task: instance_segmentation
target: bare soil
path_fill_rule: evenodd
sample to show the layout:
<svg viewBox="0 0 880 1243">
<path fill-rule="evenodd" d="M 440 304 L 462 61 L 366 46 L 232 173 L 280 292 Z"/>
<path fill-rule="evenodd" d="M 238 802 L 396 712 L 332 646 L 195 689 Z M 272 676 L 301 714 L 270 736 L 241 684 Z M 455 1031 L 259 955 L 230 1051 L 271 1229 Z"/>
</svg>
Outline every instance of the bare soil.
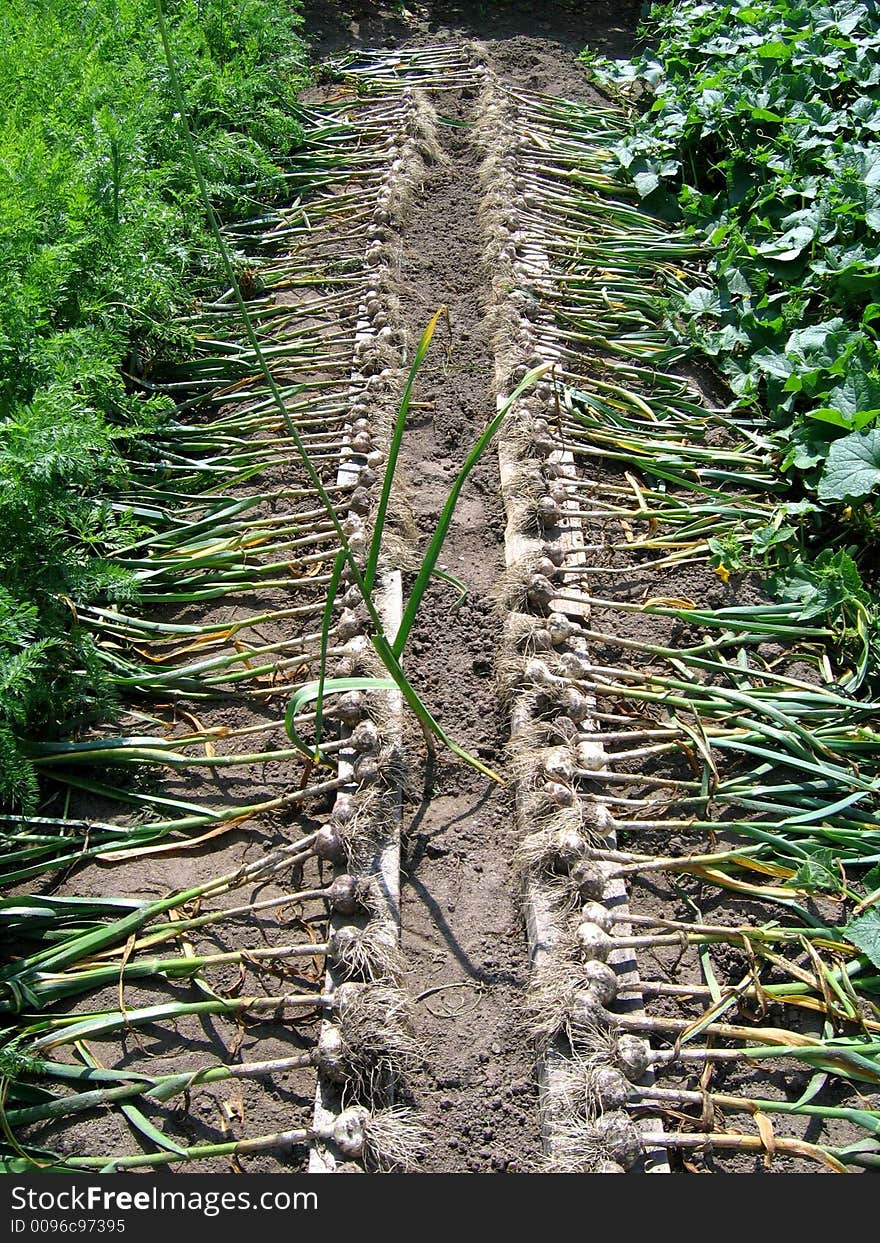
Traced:
<svg viewBox="0 0 880 1243">
<path fill-rule="evenodd" d="M 423 1166 L 428 1170 L 523 1170 L 540 1150 L 530 1054 L 513 1030 L 520 997 L 528 979 L 528 958 L 518 919 L 515 884 L 509 868 L 510 796 L 498 784 L 441 753 L 431 771 L 416 774 L 425 784 L 424 796 L 407 808 L 402 915 L 402 945 L 408 960 L 408 986 L 417 1000 L 417 1037 L 431 1050 L 427 1068 L 412 1094 L 433 1138 Z M 449 165 L 437 168 L 403 235 L 400 296 L 402 319 L 415 340 L 439 304 L 449 307 L 449 341 L 439 340 L 418 381 L 419 405 L 406 436 L 401 464 L 420 542 L 426 543 L 467 450 L 492 412 L 493 355 L 483 321 L 489 279 L 482 262 L 478 209 L 478 152 L 468 138 L 473 101 L 445 93 L 434 102 L 455 126 L 442 126 Z M 500 629 L 491 592 L 504 570 L 503 515 L 496 458 L 491 448 L 465 485 L 444 549 L 442 565 L 467 585 L 468 597 L 457 605 L 455 588 L 439 581 L 430 592 L 414 634 L 407 669 L 438 721 L 447 723 L 457 742 L 496 770 L 502 763 L 508 723 L 494 696 L 493 673 Z"/>
<path fill-rule="evenodd" d="M 626 56 L 633 50 L 640 5 L 632 0 L 600 0 L 587 6 L 571 0 L 570 4 L 556 0 L 538 5 L 523 0 L 482 0 L 458 4 L 438 0 L 401 6 L 381 3 L 317 0 L 305 0 L 306 34 L 319 58 L 358 48 L 395 46 L 421 40 L 479 39 L 488 43 L 496 71 L 511 75 L 522 88 L 566 95 L 566 82 L 573 92 L 583 91 L 583 80 L 575 60 L 586 45 L 609 56 Z"/>
</svg>

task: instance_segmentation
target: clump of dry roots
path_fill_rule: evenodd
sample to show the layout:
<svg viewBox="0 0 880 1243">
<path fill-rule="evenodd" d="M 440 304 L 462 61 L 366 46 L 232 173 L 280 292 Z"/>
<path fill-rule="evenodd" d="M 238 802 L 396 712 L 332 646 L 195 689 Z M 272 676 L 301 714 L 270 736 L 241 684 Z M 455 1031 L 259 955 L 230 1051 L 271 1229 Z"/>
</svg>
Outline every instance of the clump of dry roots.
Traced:
<svg viewBox="0 0 880 1243">
<path fill-rule="evenodd" d="M 632 1092 L 630 1080 L 640 1078 L 647 1068 L 649 1052 L 644 1041 L 625 1035 L 617 1036 L 611 1026 L 594 1026 L 586 1040 L 582 1030 L 580 1042 L 563 1068 L 555 1068 L 546 1094 L 545 1107 L 554 1124 L 552 1145 L 545 1164 L 547 1172 L 570 1172 L 623 1173 L 634 1165 L 644 1150 L 643 1138 L 626 1111 Z"/>
<path fill-rule="evenodd" d="M 591 911 L 599 905 L 606 891 L 607 879 L 604 867 L 592 858 L 592 844 L 604 830 L 600 822 L 584 814 L 582 808 L 564 808 L 539 821 L 542 827 L 522 840 L 515 851 L 514 863 L 523 881 L 539 880 L 544 898 L 555 920 L 559 934 L 568 933 L 572 913 L 586 903 Z"/>
<path fill-rule="evenodd" d="M 382 1171 L 405 1171 L 411 1169 L 417 1158 L 424 1151 L 429 1133 L 412 1109 L 400 1105 L 371 1113 L 365 1128 L 364 1139 L 364 1156 L 367 1165 Z"/>
<path fill-rule="evenodd" d="M 624 1108 L 629 1098 L 630 1090 L 628 1082 L 619 1069 L 601 1062 L 596 1056 L 590 1057 L 575 1053 L 562 1070 L 555 1072 L 547 1092 L 547 1109 L 554 1117 L 573 1118 L 592 1121 L 603 1113 Z"/>
<path fill-rule="evenodd" d="M 546 612 L 550 602 L 558 593 L 558 589 L 554 587 L 547 572 L 549 560 L 540 551 L 526 553 L 510 566 L 501 579 L 495 593 L 500 607 L 514 612 L 525 613 L 531 609 L 540 613 Z M 556 567 L 550 563 L 549 572 L 555 574 Z"/>
<path fill-rule="evenodd" d="M 353 794 L 343 793 L 338 796 L 330 821 L 339 835 L 344 853 L 353 874 L 360 874 L 372 865 L 375 854 L 380 845 L 396 827 L 397 806 L 395 792 L 389 791 L 382 783 L 373 783 L 360 788 Z"/>
<path fill-rule="evenodd" d="M 563 1173 L 624 1173 L 634 1165 L 644 1151 L 641 1133 L 623 1110 L 613 1110 L 601 1114 L 592 1121 L 572 1117 L 561 1119 L 554 1135 L 553 1147 L 545 1165 L 546 1172 Z"/>
<path fill-rule="evenodd" d="M 535 971 L 526 1001 L 523 1023 L 541 1054 L 564 1039 L 568 1050 L 564 1062 L 553 1061 L 545 1094 L 545 1110 L 552 1123 L 552 1144 L 545 1168 L 553 1172 L 622 1172 L 632 1167 L 644 1150 L 643 1138 L 625 1111 L 635 1084 L 640 1082 L 653 1064 L 652 1050 L 646 1039 L 622 1030 L 610 1009 L 618 993 L 618 980 L 614 969 L 596 957 L 581 961 L 565 958 L 544 964 Z"/>
<path fill-rule="evenodd" d="M 531 833 L 517 845 L 514 856 L 514 866 L 522 874 L 536 874 L 555 881 L 570 874 L 572 870 L 585 856 L 588 849 L 588 842 L 583 832 L 583 822 L 576 809 L 562 809 L 552 817 L 552 822 Z"/>
<path fill-rule="evenodd" d="M 561 1036 L 565 1036 L 573 1046 L 579 1034 L 584 1031 L 585 1014 L 589 1016 L 590 1045 L 594 1052 L 601 1054 L 606 1030 L 601 1017 L 607 1013 L 604 1008 L 616 994 L 616 973 L 604 963 L 582 962 L 571 959 L 555 959 L 534 970 L 525 1000 L 522 1023 L 534 1040 L 539 1051 L 544 1051 Z"/>
<path fill-rule="evenodd" d="M 408 1171 L 426 1146 L 427 1132 L 411 1109 L 398 1106 L 372 1111 L 363 1106 L 355 1105 L 344 1109 L 326 1130 L 316 1132 L 315 1138 L 333 1143 L 343 1157 L 363 1162 L 368 1169 L 380 1171 Z"/>
<path fill-rule="evenodd" d="M 329 953 L 335 967 L 347 980 L 370 981 L 397 981 L 402 974 L 403 965 L 402 955 L 398 947 L 396 928 L 390 920 L 374 917 L 362 928 L 347 924 L 337 929 L 330 938 Z"/>
<path fill-rule="evenodd" d="M 323 1068 L 328 1077 L 343 1085 L 344 1095 L 384 1100 L 396 1085 L 423 1065 L 425 1054 L 413 1036 L 411 1005 L 405 994 L 394 986 L 382 983 L 361 984 L 343 983 L 336 992 L 337 1023 L 326 1026 L 321 1037 L 324 1049 Z"/>
</svg>

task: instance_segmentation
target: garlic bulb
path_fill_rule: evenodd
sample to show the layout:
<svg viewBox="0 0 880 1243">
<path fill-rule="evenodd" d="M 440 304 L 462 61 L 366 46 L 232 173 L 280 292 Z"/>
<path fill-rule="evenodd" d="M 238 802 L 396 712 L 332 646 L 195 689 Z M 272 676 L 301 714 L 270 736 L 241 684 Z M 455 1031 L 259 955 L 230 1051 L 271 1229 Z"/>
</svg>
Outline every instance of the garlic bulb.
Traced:
<svg viewBox="0 0 880 1243">
<path fill-rule="evenodd" d="M 327 1023 L 321 1031 L 316 1050 L 317 1061 L 323 1075 L 332 1082 L 343 1083 L 347 1077 L 344 1065 L 344 1055 L 345 1045 L 338 1028 Z"/>
<path fill-rule="evenodd" d="M 601 903 L 594 900 L 588 900 L 582 905 L 581 912 L 582 920 L 590 921 L 603 929 L 606 933 L 610 933 L 613 923 L 613 916 L 611 911 Z"/>
<path fill-rule="evenodd" d="M 344 915 L 353 915 L 361 908 L 357 883 L 352 875 L 342 874 L 336 877 L 329 887 L 327 897 L 334 910 Z"/>
<path fill-rule="evenodd" d="M 606 1150 L 610 1159 L 618 1163 L 626 1169 L 632 1168 L 642 1152 L 641 1138 L 637 1129 L 627 1114 L 621 1110 L 615 1110 L 601 1115 L 596 1121 L 593 1128 L 593 1135 L 596 1143 Z"/>
<path fill-rule="evenodd" d="M 600 926 L 589 921 L 583 921 L 578 927 L 576 935 L 579 949 L 582 955 L 588 959 L 597 959 L 603 962 L 608 956 L 612 947 L 610 937 Z"/>
<path fill-rule="evenodd" d="M 318 857 L 327 861 L 334 862 L 340 861 L 344 855 L 344 840 L 338 826 L 331 821 L 321 827 L 317 832 L 315 838 L 315 852 Z"/>
<path fill-rule="evenodd" d="M 355 1159 L 362 1157 L 366 1146 L 366 1127 L 370 1117 L 369 1111 L 364 1106 L 353 1106 L 344 1110 L 334 1121 L 332 1128 L 332 1141 L 343 1156 Z"/>
<path fill-rule="evenodd" d="M 630 1082 L 637 1082 L 643 1078 L 652 1064 L 652 1051 L 647 1041 L 641 1037 L 629 1034 L 621 1034 L 616 1041 L 616 1061 L 618 1066 Z"/>
<path fill-rule="evenodd" d="M 605 962 L 598 959 L 591 959 L 584 964 L 583 977 L 588 986 L 600 1000 L 603 1006 L 608 1006 L 616 999 L 619 988 L 619 981 L 616 972 Z"/>
</svg>

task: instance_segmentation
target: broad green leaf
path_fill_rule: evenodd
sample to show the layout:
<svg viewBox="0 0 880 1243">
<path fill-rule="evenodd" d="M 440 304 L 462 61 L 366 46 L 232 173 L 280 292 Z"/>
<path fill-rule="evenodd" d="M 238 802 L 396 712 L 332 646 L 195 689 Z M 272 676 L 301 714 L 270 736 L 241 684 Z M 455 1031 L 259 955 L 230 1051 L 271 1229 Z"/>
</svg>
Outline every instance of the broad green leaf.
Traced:
<svg viewBox="0 0 880 1243">
<path fill-rule="evenodd" d="M 833 389 L 829 395 L 829 403 L 846 415 L 854 417 L 862 413 L 880 411 L 880 382 L 858 370 L 852 370 L 842 384 Z"/>
<path fill-rule="evenodd" d="M 824 470 L 818 485 L 818 497 L 824 501 L 838 501 L 861 498 L 870 494 L 880 483 L 880 428 L 848 435 L 834 442 L 830 447 Z"/>
<path fill-rule="evenodd" d="M 782 463 L 782 469 L 787 470 L 793 467 L 800 471 L 810 470 L 826 459 L 829 447 L 828 440 L 818 435 L 818 430 L 805 426 L 796 427 L 790 438 L 790 449 Z"/>
<path fill-rule="evenodd" d="M 793 361 L 784 354 L 766 350 L 755 351 L 752 357 L 752 363 L 765 374 L 775 376 L 781 379 L 787 379 L 793 372 L 795 365 Z"/>
<path fill-rule="evenodd" d="M 799 257 L 807 247 L 811 245 L 815 237 L 815 231 L 812 227 L 805 225 L 798 225 L 781 236 L 760 245 L 756 248 L 758 253 L 779 262 L 789 262 Z"/>
<path fill-rule="evenodd" d="M 849 922 L 843 929 L 844 934 L 851 943 L 864 953 L 875 967 L 880 968 L 880 910 L 873 906 L 859 916 Z"/>
<path fill-rule="evenodd" d="M 880 232 L 880 192 L 876 187 L 872 187 L 868 194 L 865 210 L 865 219 L 868 226 L 875 232 Z"/>
<path fill-rule="evenodd" d="M 660 184 L 660 178 L 656 172 L 649 170 L 644 170 L 634 174 L 633 179 L 633 183 L 640 197 L 644 198 L 651 194 Z"/>
<path fill-rule="evenodd" d="M 755 530 L 752 535 L 752 547 L 754 552 L 759 555 L 764 555 L 773 547 L 792 542 L 797 539 L 797 532 L 795 528 L 784 524 L 779 526 L 769 524 Z"/>
<path fill-rule="evenodd" d="M 846 431 L 859 430 L 868 425 L 875 417 L 878 411 L 868 411 L 854 417 L 849 417 L 843 414 L 837 409 L 833 407 L 821 407 L 808 412 L 808 417 L 817 421 L 841 428 Z"/>
<path fill-rule="evenodd" d="M 863 586 L 857 565 L 844 549 L 834 551 L 826 549 L 811 563 L 798 561 L 770 578 L 770 586 L 778 600 L 797 602 L 803 606 L 800 615 L 804 620 L 836 610 L 841 607 L 866 602 L 869 598 Z"/>
<path fill-rule="evenodd" d="M 833 850 L 820 847 L 802 862 L 794 876 L 786 883 L 788 887 L 796 888 L 809 892 L 821 891 L 828 892 L 839 892 L 842 886 L 839 872 L 835 866 Z"/>
<path fill-rule="evenodd" d="M 880 383 L 858 369 L 854 369 L 847 376 L 843 383 L 835 387 L 827 394 L 826 405 L 810 413 L 810 417 L 831 423 L 852 431 L 859 431 L 880 415 Z"/>
<path fill-rule="evenodd" d="M 833 318 L 792 332 L 786 342 L 785 351 L 789 355 L 811 361 L 833 361 L 834 355 L 830 354 L 827 347 L 829 340 L 844 327 L 844 321 L 840 318 Z"/>
<path fill-rule="evenodd" d="M 718 316 L 722 310 L 717 291 L 704 286 L 699 286 L 690 291 L 685 298 L 688 307 L 694 315 L 705 315 Z"/>
<path fill-rule="evenodd" d="M 741 270 L 734 268 L 730 268 L 725 271 L 725 280 L 727 288 L 730 294 L 749 297 L 752 293 L 751 286 Z"/>
<path fill-rule="evenodd" d="M 779 39 L 769 41 L 757 47 L 755 51 L 759 59 L 785 60 L 790 59 L 792 52 L 790 45 Z"/>
</svg>

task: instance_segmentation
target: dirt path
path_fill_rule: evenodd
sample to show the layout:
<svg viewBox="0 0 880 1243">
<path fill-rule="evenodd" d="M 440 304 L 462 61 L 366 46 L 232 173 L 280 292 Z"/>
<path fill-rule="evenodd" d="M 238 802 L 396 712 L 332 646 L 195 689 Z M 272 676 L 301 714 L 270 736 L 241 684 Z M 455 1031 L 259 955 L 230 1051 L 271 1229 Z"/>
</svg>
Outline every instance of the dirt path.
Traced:
<svg viewBox="0 0 880 1243">
<path fill-rule="evenodd" d="M 530 1057 L 511 1029 L 529 972 L 510 864 L 510 793 L 441 752 L 424 798 L 407 807 L 401 942 L 408 961 L 408 986 L 416 998 L 416 1033 L 431 1050 L 427 1071 L 414 1088 L 414 1100 L 433 1135 L 425 1169 L 523 1169 L 538 1151 Z M 493 411 L 493 356 L 484 318 L 490 280 L 483 261 L 479 218 L 479 154 L 471 139 L 475 92 L 438 94 L 439 132 L 448 163 L 435 171 L 402 237 L 401 315 L 411 338 L 415 340 L 438 305 L 448 306 L 451 331 L 448 341 L 438 340 L 418 384 L 419 406 L 405 440 L 402 463 L 417 529 L 423 545 L 434 528 L 448 489 L 472 442 Z M 465 487 L 443 552 L 442 565 L 467 585 L 468 598 L 456 605 L 457 590 L 441 582 L 433 587 L 414 635 L 407 669 L 439 721 L 448 722 L 456 740 L 496 770 L 503 765 L 508 722 L 494 695 L 493 673 L 500 628 L 491 593 L 503 571 L 503 517 L 496 455 L 490 450 Z"/>
</svg>

